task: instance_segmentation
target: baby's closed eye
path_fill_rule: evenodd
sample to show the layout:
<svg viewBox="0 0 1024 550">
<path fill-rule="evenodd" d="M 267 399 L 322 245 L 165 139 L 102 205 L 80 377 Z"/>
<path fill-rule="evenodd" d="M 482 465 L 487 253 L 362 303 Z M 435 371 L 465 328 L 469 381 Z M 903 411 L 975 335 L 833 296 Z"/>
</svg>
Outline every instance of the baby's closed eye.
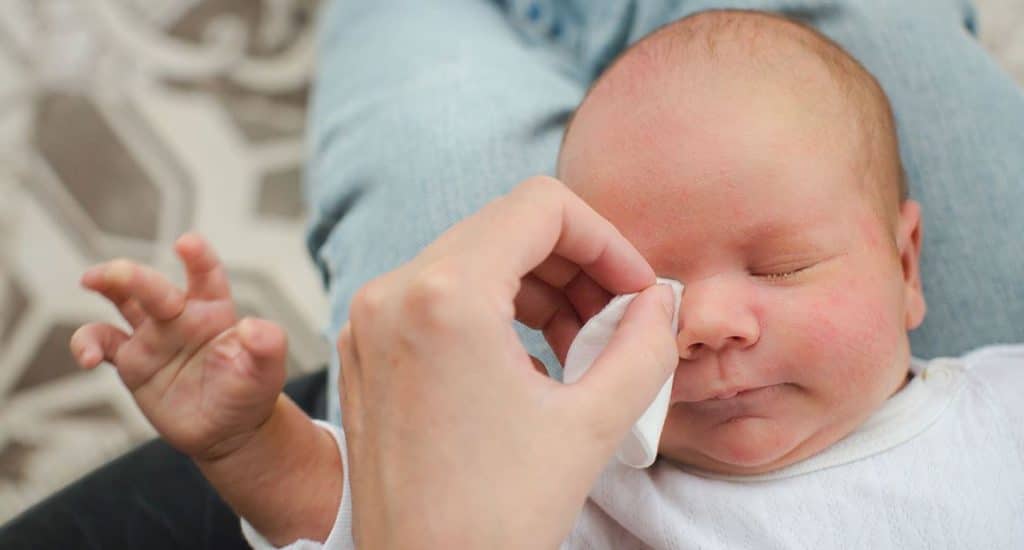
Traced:
<svg viewBox="0 0 1024 550">
<path fill-rule="evenodd" d="M 778 257 L 771 260 L 752 263 L 753 267 L 748 268 L 748 272 L 755 277 L 769 281 L 780 281 L 792 278 L 844 256 L 846 253 L 836 253 L 824 254 L 793 255 L 788 255 L 784 257 Z"/>
<path fill-rule="evenodd" d="M 756 277 L 763 278 L 769 280 L 778 280 L 790 278 L 814 266 L 817 262 L 804 265 L 782 267 L 751 269 L 750 274 Z"/>
</svg>

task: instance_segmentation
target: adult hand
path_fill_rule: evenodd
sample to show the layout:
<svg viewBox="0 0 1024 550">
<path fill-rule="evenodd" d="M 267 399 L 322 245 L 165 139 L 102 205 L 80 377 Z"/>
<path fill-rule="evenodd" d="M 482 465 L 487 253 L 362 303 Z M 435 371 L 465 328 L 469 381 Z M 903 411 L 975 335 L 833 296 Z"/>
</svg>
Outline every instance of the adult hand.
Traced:
<svg viewBox="0 0 1024 550">
<path fill-rule="evenodd" d="M 350 319 L 339 334 L 341 414 L 347 441 L 355 542 L 364 548 L 554 548 L 567 536 L 591 486 L 633 424 L 677 365 L 677 351 L 671 328 L 672 295 L 655 282 L 655 273 L 635 248 L 612 226 L 557 180 L 536 176 L 448 230 L 411 262 L 366 284 L 352 300 Z M 580 381 L 566 386 L 547 377 L 539 361 L 527 354 L 512 326 L 515 319 L 542 331 L 561 362 L 581 325 L 615 294 L 644 290 L 631 305 L 604 353 Z"/>
</svg>

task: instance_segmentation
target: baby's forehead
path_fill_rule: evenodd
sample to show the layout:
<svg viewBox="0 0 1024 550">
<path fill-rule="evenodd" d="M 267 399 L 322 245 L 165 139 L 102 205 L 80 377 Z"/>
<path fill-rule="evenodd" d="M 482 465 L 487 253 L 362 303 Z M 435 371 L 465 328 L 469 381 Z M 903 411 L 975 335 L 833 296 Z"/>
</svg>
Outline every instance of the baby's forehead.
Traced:
<svg viewBox="0 0 1024 550">
<path fill-rule="evenodd" d="M 732 137 L 745 135 L 744 124 L 785 122 L 784 127 L 796 131 L 775 133 L 775 143 L 781 146 L 788 140 L 797 144 L 803 139 L 826 140 L 856 160 L 831 169 L 878 172 L 865 178 L 864 192 L 887 197 L 883 201 L 895 203 L 905 195 L 894 124 L 885 94 L 867 71 L 837 45 L 814 30 L 773 15 L 747 12 L 716 12 L 689 17 L 658 30 L 631 47 L 598 80 L 582 102 L 565 133 L 559 160 L 559 175 L 568 156 L 566 152 L 580 136 L 587 142 L 602 134 L 614 136 L 628 124 L 632 114 L 668 103 L 670 113 L 651 122 L 663 130 L 696 122 L 716 126 L 717 132 Z M 586 154 L 588 162 L 601 162 L 591 154 Z M 671 117 L 672 111 L 681 112 L 681 117 Z M 716 119 L 706 113 L 721 113 Z"/>
<path fill-rule="evenodd" d="M 604 96 L 624 95 L 634 97 L 649 95 L 656 87 L 656 83 L 677 80 L 692 80 L 695 85 L 710 78 L 729 76 L 736 80 L 769 80 L 794 84 L 793 92 L 825 92 L 816 88 L 824 82 L 835 84 L 855 77 L 856 62 L 840 47 L 812 29 L 780 16 L 763 12 L 724 10 L 698 13 L 661 28 L 641 39 L 616 58 L 590 89 L 587 95 Z M 842 86 L 833 86 L 826 91 L 828 95 L 842 94 Z"/>
<path fill-rule="evenodd" d="M 777 106 L 764 100 L 769 85 L 776 90 L 775 97 L 799 97 L 803 102 L 799 114 L 804 117 L 830 103 L 827 99 L 835 94 L 824 85 L 825 72 L 820 65 L 806 71 L 802 87 L 793 86 L 790 77 L 794 69 L 772 70 L 768 63 L 756 61 L 744 51 L 749 48 L 776 48 L 775 43 L 789 44 L 789 65 L 813 65 L 806 47 L 792 47 L 793 39 L 783 40 L 781 31 L 746 33 L 740 28 L 727 27 L 722 35 L 715 34 L 723 24 L 712 24 L 716 17 L 693 16 L 654 32 L 629 48 L 597 79 L 573 114 L 563 136 L 562 152 L 578 133 L 613 133 L 617 131 L 615 117 L 626 124 L 633 113 L 661 108 L 668 104 L 671 110 L 696 114 L 707 111 L 710 104 L 729 103 L 745 106 L 755 103 L 771 110 Z M 740 17 L 746 27 L 752 20 L 764 27 L 763 17 Z M 596 117 L 607 119 L 599 124 L 586 124 L 587 119 Z M 710 43 L 700 38 L 697 33 L 706 33 L 715 40 Z M 658 121 L 659 126 L 667 126 L 672 120 Z M 770 18 L 772 28 L 780 25 Z M 836 113 L 832 112 L 829 119 L 835 120 Z"/>
</svg>

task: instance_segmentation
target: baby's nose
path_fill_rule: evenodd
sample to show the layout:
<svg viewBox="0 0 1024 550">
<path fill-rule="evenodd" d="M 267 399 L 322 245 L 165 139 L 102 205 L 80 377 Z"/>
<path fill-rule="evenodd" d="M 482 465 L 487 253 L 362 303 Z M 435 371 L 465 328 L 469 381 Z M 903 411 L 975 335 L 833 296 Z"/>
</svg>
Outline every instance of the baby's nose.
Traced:
<svg viewBox="0 0 1024 550">
<path fill-rule="evenodd" d="M 707 280 L 688 285 L 683 293 L 680 311 L 680 330 L 677 337 L 681 359 L 695 359 L 705 353 L 719 352 L 727 348 L 746 348 L 757 342 L 760 330 L 759 323 L 742 291 L 734 285 Z"/>
</svg>

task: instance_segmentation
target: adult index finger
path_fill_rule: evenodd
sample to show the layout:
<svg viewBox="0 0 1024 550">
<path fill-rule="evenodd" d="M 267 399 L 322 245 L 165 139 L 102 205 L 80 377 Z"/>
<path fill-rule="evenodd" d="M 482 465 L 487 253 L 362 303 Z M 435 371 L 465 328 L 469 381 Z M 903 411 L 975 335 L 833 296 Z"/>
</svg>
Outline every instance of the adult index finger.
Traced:
<svg viewBox="0 0 1024 550">
<path fill-rule="evenodd" d="M 499 284 L 508 294 L 507 299 L 511 302 L 517 294 L 521 279 L 554 253 L 580 266 L 594 281 L 614 295 L 638 291 L 655 284 L 655 273 L 645 259 L 617 229 L 559 181 L 545 176 L 538 176 L 522 182 L 508 194 L 494 201 L 450 230 L 424 251 L 421 259 L 428 260 L 453 253 L 464 259 L 473 272 Z"/>
</svg>

